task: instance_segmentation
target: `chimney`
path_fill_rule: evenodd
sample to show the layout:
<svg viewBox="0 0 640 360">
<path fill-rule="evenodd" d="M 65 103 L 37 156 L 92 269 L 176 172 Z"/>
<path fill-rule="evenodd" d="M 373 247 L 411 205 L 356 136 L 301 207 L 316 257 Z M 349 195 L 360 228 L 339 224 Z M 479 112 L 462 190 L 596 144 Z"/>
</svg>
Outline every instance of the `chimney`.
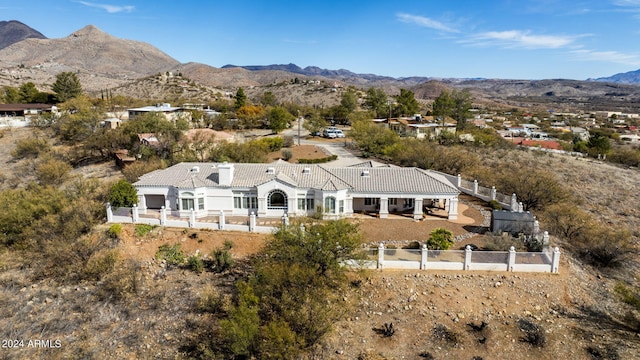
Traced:
<svg viewBox="0 0 640 360">
<path fill-rule="evenodd" d="M 231 186 L 231 185 L 233 178 L 233 171 L 234 169 L 233 164 L 230 164 L 226 162 L 222 163 L 224 164 L 219 165 L 218 169 L 219 179 L 219 185 L 224 186 Z"/>
</svg>

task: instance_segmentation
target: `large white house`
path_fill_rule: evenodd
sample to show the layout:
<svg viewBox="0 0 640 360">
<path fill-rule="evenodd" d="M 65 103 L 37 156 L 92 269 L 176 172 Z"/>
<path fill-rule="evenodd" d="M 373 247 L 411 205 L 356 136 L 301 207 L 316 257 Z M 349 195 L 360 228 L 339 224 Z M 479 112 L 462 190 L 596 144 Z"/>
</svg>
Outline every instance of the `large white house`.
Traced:
<svg viewBox="0 0 640 360">
<path fill-rule="evenodd" d="M 155 171 L 144 175 L 134 184 L 138 195 L 138 209 L 143 214 L 149 209 L 159 209 L 164 208 L 174 216 L 189 217 L 193 209 L 196 217 L 217 216 L 222 212 L 228 216 L 246 216 L 253 213 L 260 217 L 303 216 L 322 211 L 325 218 L 351 217 L 355 212 L 375 212 L 383 219 L 391 212 L 411 213 L 415 219 L 422 219 L 424 207 L 434 205 L 448 210 L 448 219 L 455 220 L 458 214 L 458 189 L 443 176 L 433 172 L 412 167 L 367 167 L 363 166 L 335 168 L 318 165 L 292 164 L 279 161 L 268 164 L 212 163 L 180 163 L 169 168 Z"/>
</svg>

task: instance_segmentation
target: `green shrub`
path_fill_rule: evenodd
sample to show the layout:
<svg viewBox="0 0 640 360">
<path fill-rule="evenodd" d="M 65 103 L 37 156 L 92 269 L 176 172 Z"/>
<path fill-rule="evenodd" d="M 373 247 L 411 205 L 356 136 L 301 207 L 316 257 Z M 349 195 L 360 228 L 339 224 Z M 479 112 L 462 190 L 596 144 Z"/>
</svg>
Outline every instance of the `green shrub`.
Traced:
<svg viewBox="0 0 640 360">
<path fill-rule="evenodd" d="M 266 137 L 268 138 L 263 138 L 255 141 L 257 142 L 257 143 L 265 145 L 271 153 L 272 152 L 279 151 L 283 146 L 284 145 L 284 141 L 282 137 Z"/>
<path fill-rule="evenodd" d="M 20 140 L 16 142 L 16 146 L 11 154 L 15 158 L 19 159 L 28 158 L 36 158 L 42 154 L 50 151 L 51 147 L 46 139 L 41 139 L 34 138 L 28 139 Z"/>
<path fill-rule="evenodd" d="M 199 274 L 203 272 L 204 268 L 204 263 L 201 257 L 197 255 L 191 255 L 187 260 L 187 264 L 190 269 L 194 272 Z"/>
<path fill-rule="evenodd" d="M 283 135 L 283 147 L 284 147 L 288 148 L 293 146 L 294 144 L 294 137 L 289 135 L 285 135 L 284 137 Z"/>
<path fill-rule="evenodd" d="M 229 250 L 231 249 L 223 248 L 219 248 L 213 250 L 211 254 L 213 271 L 218 272 L 223 272 L 228 269 L 229 269 L 235 265 L 235 261 L 232 255 Z"/>
<path fill-rule="evenodd" d="M 116 250 L 106 250 L 106 251 L 97 253 L 92 256 L 86 264 L 84 270 L 84 274 L 83 278 L 90 279 L 99 280 L 106 275 L 112 272 L 117 262 L 118 262 L 119 254 Z"/>
<path fill-rule="evenodd" d="M 135 227 L 135 235 L 139 237 L 145 236 L 146 235 L 152 231 L 155 227 L 155 226 L 147 224 L 136 224 Z"/>
<path fill-rule="evenodd" d="M 156 253 L 156 258 L 161 260 L 165 260 L 167 264 L 171 266 L 183 264 L 185 260 L 185 256 L 183 252 L 180 248 L 180 244 L 175 244 L 172 246 L 168 244 L 161 245 Z"/>
<path fill-rule="evenodd" d="M 454 244 L 452 232 L 448 230 L 443 228 L 435 228 L 430 234 L 427 244 L 428 249 L 433 250 L 447 250 Z"/>
<path fill-rule="evenodd" d="M 496 200 L 492 200 L 487 204 L 494 210 L 502 210 L 503 208 L 501 204 L 497 201 Z"/>
<path fill-rule="evenodd" d="M 282 153 L 282 158 L 283 160 L 288 161 L 293 157 L 293 152 L 289 149 L 283 149 L 281 153 Z"/>
<path fill-rule="evenodd" d="M 618 283 L 614 288 L 614 290 L 620 297 L 622 301 L 632 306 L 637 310 L 640 310 L 640 294 L 634 291 L 622 283 Z"/>
<path fill-rule="evenodd" d="M 339 157 L 336 155 L 332 155 L 327 157 L 314 159 L 300 159 L 299 158 L 298 163 L 303 164 L 312 164 L 323 163 L 333 161 L 337 159 Z"/>
<path fill-rule="evenodd" d="M 123 230 L 123 228 L 121 224 L 117 223 L 116 224 L 112 224 L 107 231 L 107 235 L 111 238 L 116 239 L 120 236 Z"/>
</svg>

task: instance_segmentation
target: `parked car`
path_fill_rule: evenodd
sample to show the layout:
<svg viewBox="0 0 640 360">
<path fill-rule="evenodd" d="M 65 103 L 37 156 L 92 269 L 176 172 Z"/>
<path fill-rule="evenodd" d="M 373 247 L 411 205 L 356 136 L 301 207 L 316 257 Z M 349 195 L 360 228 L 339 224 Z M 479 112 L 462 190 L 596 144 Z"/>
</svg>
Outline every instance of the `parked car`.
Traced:
<svg viewBox="0 0 640 360">
<path fill-rule="evenodd" d="M 323 132 L 323 137 L 328 138 L 344 138 L 345 136 L 343 132 L 339 129 L 335 127 L 327 127 Z"/>
</svg>

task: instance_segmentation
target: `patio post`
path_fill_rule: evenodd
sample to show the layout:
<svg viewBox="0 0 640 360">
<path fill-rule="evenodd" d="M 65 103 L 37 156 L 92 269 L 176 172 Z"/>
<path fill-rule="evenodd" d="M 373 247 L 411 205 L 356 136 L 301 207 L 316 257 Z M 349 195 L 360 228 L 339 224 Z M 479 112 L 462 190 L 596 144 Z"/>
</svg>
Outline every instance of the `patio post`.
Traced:
<svg viewBox="0 0 640 360">
<path fill-rule="evenodd" d="M 224 211 L 222 210 L 220 210 L 219 219 L 218 226 L 219 224 L 219 230 L 224 230 L 225 226 L 225 218 Z"/>
<path fill-rule="evenodd" d="M 428 253 L 428 249 L 426 244 L 423 244 L 421 250 L 421 268 L 422 270 L 426 270 L 427 269 Z"/>
<path fill-rule="evenodd" d="M 254 212 L 252 212 L 250 213 L 249 222 L 249 230 L 250 232 L 254 232 L 255 231 L 256 223 L 256 216 Z"/>
<path fill-rule="evenodd" d="M 491 188 L 490 199 L 491 201 L 495 201 L 496 199 L 497 194 L 495 186 L 492 186 Z"/>
<path fill-rule="evenodd" d="M 380 243 L 378 247 L 378 260 L 377 267 L 378 269 L 382 269 L 383 268 L 384 260 L 384 249 L 385 251 L 384 244 L 382 243 Z"/>
<path fill-rule="evenodd" d="M 464 268 L 464 270 L 470 270 L 470 269 L 472 250 L 469 244 L 465 248 Z"/>
<path fill-rule="evenodd" d="M 552 267 L 551 272 L 554 273 L 558 273 L 559 271 L 560 251 L 558 247 L 555 247 L 554 252 L 553 250 Z"/>
<path fill-rule="evenodd" d="M 134 204 L 132 208 L 132 219 L 133 223 L 137 223 L 139 220 L 139 215 L 138 208 L 137 204 Z"/>
<path fill-rule="evenodd" d="M 516 254 L 515 247 L 513 246 L 511 246 L 509 250 L 508 259 L 508 271 L 514 271 L 514 267 L 516 258 Z"/>
<path fill-rule="evenodd" d="M 107 201 L 106 205 L 107 221 L 108 223 L 113 222 L 113 211 L 110 203 L 108 202 Z"/>
<path fill-rule="evenodd" d="M 189 227 L 194 229 L 196 220 L 195 215 L 195 211 L 192 207 L 190 210 Z"/>
<path fill-rule="evenodd" d="M 160 225 L 165 225 L 167 220 L 166 217 L 166 209 L 163 205 L 160 210 Z"/>
<path fill-rule="evenodd" d="M 476 178 L 473 183 L 473 194 L 476 195 L 478 194 L 478 182 Z"/>
</svg>

